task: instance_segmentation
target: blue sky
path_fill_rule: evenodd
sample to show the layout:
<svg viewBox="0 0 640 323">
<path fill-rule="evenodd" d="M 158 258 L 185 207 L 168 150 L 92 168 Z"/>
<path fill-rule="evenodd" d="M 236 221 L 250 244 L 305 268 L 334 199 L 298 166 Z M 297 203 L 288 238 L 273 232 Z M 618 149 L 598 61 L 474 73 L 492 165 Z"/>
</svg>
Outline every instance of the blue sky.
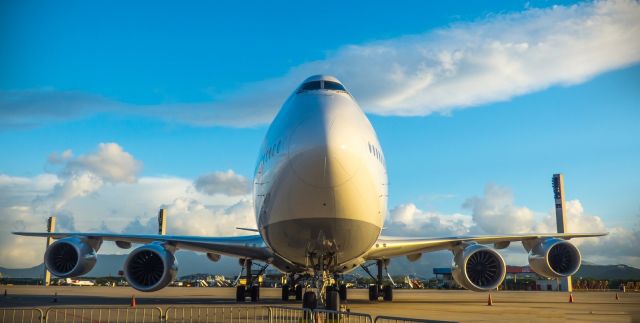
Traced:
<svg viewBox="0 0 640 323">
<path fill-rule="evenodd" d="M 166 185 L 187 185 L 185 199 L 217 210 L 234 222 L 232 207 L 249 200 L 248 194 L 205 194 L 189 182 L 211 173 L 220 183 L 251 178 L 258 149 L 274 112 L 298 82 L 313 73 L 336 74 L 352 92 L 372 121 L 385 152 L 390 180 L 390 227 L 402 206 L 413 205 L 417 210 L 412 215 L 418 229 L 434 216 L 442 223 L 459 216 L 476 223 L 486 219 L 471 200 L 475 197 L 494 206 L 494 212 L 529 211 L 542 223 L 553 205 L 550 182 L 553 172 L 565 173 L 568 198 L 580 204 L 580 216 L 604 222 L 602 228 L 635 228 L 627 233 L 637 236 L 640 213 L 640 58 L 637 2 L 511 1 L 364 3 L 330 1 L 321 3 L 205 2 L 186 5 L 174 2 L 3 1 L 0 7 L 0 145 L 5 153 L 0 162 L 0 189 L 12 198 L 0 198 L 4 221 L 13 228 L 22 225 L 31 230 L 49 212 L 67 213 L 72 229 L 108 228 L 119 232 L 136 225 L 145 226 L 157 207 L 170 205 L 189 216 L 189 210 L 176 207 L 180 194 L 160 193 L 132 211 L 116 205 L 120 200 L 114 190 L 142 191 L 151 180 L 167 180 Z M 40 201 L 59 197 L 79 172 L 90 172 L 98 184 L 81 189 L 50 205 Z M 91 163 L 110 152 L 131 169 L 134 180 L 120 178 L 104 166 Z M 84 214 L 88 202 L 111 211 L 113 221 Z M 487 201 L 495 188 L 513 199 L 495 204 Z M 467 224 L 462 233 L 489 232 L 489 226 Z M 578 24 L 590 19 L 598 26 L 592 30 Z M 456 228 L 430 232 L 426 226 L 423 233 L 457 233 Z M 116 143 L 112 150 L 101 150 L 100 143 Z M 12 213 L 18 206 L 29 209 L 18 215 Z M 239 221 L 250 219 L 248 208 Z"/>
</svg>

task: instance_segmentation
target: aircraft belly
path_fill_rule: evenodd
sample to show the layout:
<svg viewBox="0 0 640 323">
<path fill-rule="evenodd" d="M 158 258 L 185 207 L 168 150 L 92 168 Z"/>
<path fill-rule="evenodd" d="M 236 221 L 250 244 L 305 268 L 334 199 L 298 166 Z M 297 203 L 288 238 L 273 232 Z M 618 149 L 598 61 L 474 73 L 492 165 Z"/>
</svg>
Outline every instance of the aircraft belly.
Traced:
<svg viewBox="0 0 640 323">
<path fill-rule="evenodd" d="M 381 228 L 373 223 L 352 219 L 326 218 L 307 218 L 282 221 L 266 225 L 262 229 L 263 237 L 276 253 L 287 260 L 293 263 L 304 266 L 307 262 L 306 255 L 309 251 L 319 252 L 324 251 L 335 251 L 338 265 L 344 263 L 363 255 L 374 244 L 380 232 Z"/>
</svg>

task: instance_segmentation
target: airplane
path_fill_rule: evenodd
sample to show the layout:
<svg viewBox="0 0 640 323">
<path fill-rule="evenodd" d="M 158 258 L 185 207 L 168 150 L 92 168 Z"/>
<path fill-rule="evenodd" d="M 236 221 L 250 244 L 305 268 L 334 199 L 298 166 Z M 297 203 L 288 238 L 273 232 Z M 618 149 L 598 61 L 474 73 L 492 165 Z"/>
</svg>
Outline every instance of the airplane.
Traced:
<svg viewBox="0 0 640 323">
<path fill-rule="evenodd" d="M 369 300 L 393 301 L 393 284 L 384 282 L 383 274 L 393 257 L 404 256 L 415 262 L 424 253 L 447 249 L 453 253 L 452 275 L 461 286 L 474 291 L 489 291 L 497 288 L 504 280 L 506 272 L 505 261 L 497 250 L 508 247 L 511 242 L 521 242 L 528 253 L 529 265 L 536 273 L 546 277 L 565 277 L 574 274 L 580 266 L 581 254 L 569 239 L 602 236 L 608 233 L 557 233 L 435 237 L 392 237 L 381 235 L 387 211 L 388 181 L 385 156 L 371 123 L 352 95 L 337 78 L 326 75 L 314 75 L 302 82 L 287 99 L 271 123 L 259 152 L 254 174 L 253 195 L 257 229 L 238 228 L 255 232 L 251 235 L 223 237 L 79 232 L 62 233 L 32 232 L 13 232 L 24 236 L 51 237 L 56 240 L 45 252 L 44 261 L 49 271 L 58 277 L 75 277 L 89 272 L 96 264 L 98 251 L 103 241 L 113 241 L 120 248 L 128 249 L 134 244 L 143 244 L 128 254 L 123 267 L 125 279 L 135 290 L 153 292 L 165 287 L 175 279 L 178 266 L 174 254 L 178 248 L 206 253 L 209 260 L 218 261 L 222 255 L 236 257 L 245 271 L 247 285 L 237 285 L 236 300 L 243 303 L 248 294 L 254 302 L 259 300 L 259 288 L 252 271 L 253 261 L 273 266 L 287 276 L 287 284 L 282 286 L 282 299 L 287 300 L 293 295 L 308 308 L 317 306 L 319 300 L 329 309 L 337 309 L 339 302 L 347 299 L 346 284 L 338 284 L 340 275 L 361 267 L 377 282 L 369 287 Z M 377 267 L 377 276 L 369 271 L 366 262 Z"/>
<path fill-rule="evenodd" d="M 86 280 L 80 280 L 68 278 L 66 278 L 64 282 L 66 284 L 72 286 L 95 286 L 95 282 Z"/>
</svg>

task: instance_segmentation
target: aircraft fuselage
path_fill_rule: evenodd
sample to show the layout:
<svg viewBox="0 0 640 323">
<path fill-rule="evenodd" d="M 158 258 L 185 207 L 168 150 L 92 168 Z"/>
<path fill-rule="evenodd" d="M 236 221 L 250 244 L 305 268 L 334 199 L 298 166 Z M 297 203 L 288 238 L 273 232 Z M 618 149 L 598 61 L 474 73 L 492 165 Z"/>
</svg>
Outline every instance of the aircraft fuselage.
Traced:
<svg viewBox="0 0 640 323">
<path fill-rule="evenodd" d="M 298 90 L 289 97 L 273 121 L 265 137 L 256 166 L 253 187 L 254 203 L 258 227 L 265 242 L 276 254 L 294 265 L 307 268 L 314 265 L 320 255 L 327 257 L 325 265 L 327 270 L 340 272 L 350 270 L 364 261 L 359 259 L 375 242 L 380 234 L 387 208 L 387 174 L 383 155 L 374 130 L 366 116 L 350 94 L 346 91 L 321 88 L 309 90 Z M 335 78 L 324 76 L 313 76 L 306 80 L 301 88 L 310 82 L 321 81 L 331 88 L 331 82 L 340 84 Z"/>
</svg>

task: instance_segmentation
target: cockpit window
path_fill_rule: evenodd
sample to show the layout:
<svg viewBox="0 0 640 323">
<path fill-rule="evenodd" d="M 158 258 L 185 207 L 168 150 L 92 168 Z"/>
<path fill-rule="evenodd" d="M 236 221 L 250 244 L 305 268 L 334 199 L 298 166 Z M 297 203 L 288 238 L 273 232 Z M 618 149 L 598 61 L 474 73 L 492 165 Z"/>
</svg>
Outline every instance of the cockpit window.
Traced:
<svg viewBox="0 0 640 323">
<path fill-rule="evenodd" d="M 300 93 L 301 92 L 313 90 L 318 90 L 322 88 L 321 85 L 321 81 L 311 81 L 306 83 L 301 86 L 298 92 Z"/>
<path fill-rule="evenodd" d="M 339 83 L 330 81 L 324 81 L 324 89 L 340 91 L 345 91 L 346 93 L 346 89 Z"/>
</svg>

